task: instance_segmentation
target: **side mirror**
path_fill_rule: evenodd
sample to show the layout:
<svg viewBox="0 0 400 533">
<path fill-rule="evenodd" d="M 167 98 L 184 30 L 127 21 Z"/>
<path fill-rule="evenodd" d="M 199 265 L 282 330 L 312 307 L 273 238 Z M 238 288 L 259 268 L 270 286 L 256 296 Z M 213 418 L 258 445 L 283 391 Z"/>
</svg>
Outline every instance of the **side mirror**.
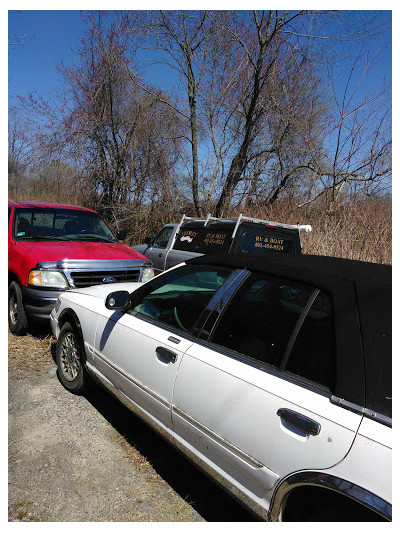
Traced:
<svg viewBox="0 0 400 533">
<path fill-rule="evenodd" d="M 121 230 L 119 231 L 118 231 L 116 235 L 119 240 L 123 240 L 125 239 L 127 235 L 127 231 L 125 230 Z"/>
<path fill-rule="evenodd" d="M 109 294 L 106 298 L 105 305 L 107 309 L 115 311 L 126 311 L 130 306 L 130 293 L 127 291 L 116 291 Z"/>
<path fill-rule="evenodd" d="M 152 238 L 150 237 L 146 237 L 144 240 L 144 244 L 149 245 L 150 245 L 151 241 L 152 243 Z"/>
</svg>

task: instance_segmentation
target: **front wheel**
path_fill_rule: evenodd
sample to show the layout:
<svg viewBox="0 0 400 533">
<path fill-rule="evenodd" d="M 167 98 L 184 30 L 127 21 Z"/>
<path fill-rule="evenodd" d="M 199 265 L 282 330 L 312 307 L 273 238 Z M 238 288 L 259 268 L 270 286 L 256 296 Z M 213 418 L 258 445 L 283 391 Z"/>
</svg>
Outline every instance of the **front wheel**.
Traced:
<svg viewBox="0 0 400 533">
<path fill-rule="evenodd" d="M 79 394 L 85 391 L 88 387 L 91 381 L 84 364 L 84 348 L 80 337 L 75 328 L 69 323 L 65 323 L 62 328 L 57 341 L 56 348 L 56 360 L 59 378 L 64 387 L 71 392 L 75 394 Z"/>
<path fill-rule="evenodd" d="M 19 336 L 25 335 L 28 327 L 28 323 L 23 301 L 21 287 L 17 282 L 14 281 L 10 283 L 8 293 L 8 303 L 9 301 L 8 309 L 8 318 L 9 328 L 12 333 Z"/>
</svg>

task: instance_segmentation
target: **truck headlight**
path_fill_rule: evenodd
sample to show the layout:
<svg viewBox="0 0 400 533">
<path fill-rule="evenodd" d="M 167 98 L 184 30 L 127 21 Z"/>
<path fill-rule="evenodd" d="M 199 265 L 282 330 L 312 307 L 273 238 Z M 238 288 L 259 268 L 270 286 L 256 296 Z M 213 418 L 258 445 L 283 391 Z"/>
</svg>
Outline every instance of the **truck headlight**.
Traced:
<svg viewBox="0 0 400 533">
<path fill-rule="evenodd" d="M 68 284 L 66 279 L 62 273 L 57 271 L 43 270 L 32 270 L 29 274 L 28 283 L 34 286 L 46 288 L 55 288 L 64 289 L 68 287 Z"/>
<path fill-rule="evenodd" d="M 154 274 L 153 267 L 145 267 L 142 274 L 141 281 L 144 282 L 148 281 L 154 277 Z"/>
</svg>

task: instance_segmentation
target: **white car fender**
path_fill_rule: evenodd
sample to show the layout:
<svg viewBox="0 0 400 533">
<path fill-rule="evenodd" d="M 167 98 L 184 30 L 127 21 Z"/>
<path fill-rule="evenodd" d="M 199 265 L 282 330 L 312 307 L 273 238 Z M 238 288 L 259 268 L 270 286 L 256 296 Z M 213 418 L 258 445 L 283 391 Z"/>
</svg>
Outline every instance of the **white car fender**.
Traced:
<svg viewBox="0 0 400 533">
<path fill-rule="evenodd" d="M 352 447 L 347 455 L 341 462 L 327 472 L 337 477 L 351 481 L 375 494 L 387 502 L 392 502 L 392 487 L 387 481 L 392 476 L 392 461 L 391 428 L 385 426 L 379 423 L 364 417 L 361 424 Z"/>
</svg>

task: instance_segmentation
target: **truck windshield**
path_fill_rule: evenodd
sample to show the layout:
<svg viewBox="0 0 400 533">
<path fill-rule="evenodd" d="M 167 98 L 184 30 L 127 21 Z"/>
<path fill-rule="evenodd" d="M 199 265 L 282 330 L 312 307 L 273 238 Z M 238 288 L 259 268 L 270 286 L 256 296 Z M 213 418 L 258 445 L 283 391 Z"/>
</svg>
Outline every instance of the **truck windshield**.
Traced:
<svg viewBox="0 0 400 533">
<path fill-rule="evenodd" d="M 35 240 L 84 241 L 111 242 L 118 242 L 116 238 L 110 229 L 102 219 L 97 214 L 93 212 L 75 209 L 44 207 L 31 207 L 27 208 L 17 208 L 15 212 L 13 231 L 14 240 Z"/>
</svg>

